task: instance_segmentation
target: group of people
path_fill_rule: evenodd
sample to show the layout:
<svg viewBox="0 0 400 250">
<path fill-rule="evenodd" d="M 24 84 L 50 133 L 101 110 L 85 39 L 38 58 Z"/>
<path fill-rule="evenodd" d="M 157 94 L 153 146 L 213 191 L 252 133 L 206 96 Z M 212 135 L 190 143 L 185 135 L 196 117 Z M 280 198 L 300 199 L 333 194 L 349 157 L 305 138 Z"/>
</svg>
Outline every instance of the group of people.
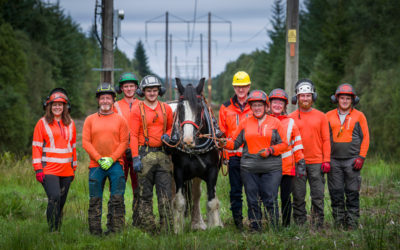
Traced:
<svg viewBox="0 0 400 250">
<path fill-rule="evenodd" d="M 297 82 L 295 88 L 296 95 L 291 100 L 293 104 L 298 103 L 298 109 L 289 115 L 285 112 L 290 98 L 283 89 L 273 89 L 269 95 L 258 89 L 249 93 L 251 85 L 250 76 L 241 70 L 233 78 L 234 96 L 221 106 L 219 113 L 219 126 L 225 137 L 218 140 L 219 146 L 224 148 L 224 158 L 228 161 L 231 209 L 235 225 L 238 229 L 243 229 L 242 200 L 243 186 L 246 193 L 250 228 L 256 231 L 262 231 L 261 219 L 264 210 L 273 228 L 279 227 L 279 209 L 277 199 L 279 186 L 281 191 L 282 226 L 289 226 L 292 213 L 291 197 L 293 193 L 293 217 L 296 224 L 303 224 L 307 221 L 305 204 L 306 181 L 309 180 L 312 202 L 311 215 L 313 224 L 322 228 L 324 220 L 324 205 L 325 173 L 328 173 L 328 185 L 332 203 L 332 211 L 336 226 L 356 228 L 359 216 L 359 192 L 361 181 L 360 173 L 369 145 L 369 135 L 365 115 L 353 107 L 359 100 L 350 84 L 341 84 L 332 99 L 339 107 L 325 114 L 311 107 L 318 96 L 311 80 L 304 79 Z M 151 75 L 144 77 L 140 83 L 133 73 L 123 73 L 115 87 L 108 83 L 101 83 L 96 91 L 98 111 L 88 116 L 83 124 L 82 145 L 90 157 L 89 170 L 89 204 L 88 217 L 90 234 L 103 235 L 101 223 L 103 193 L 106 180 L 109 180 L 110 196 L 108 207 L 106 234 L 121 231 L 125 224 L 125 206 L 124 197 L 126 182 L 130 177 L 133 196 L 132 211 L 133 225 L 152 231 L 157 228 L 153 211 L 153 188 L 156 188 L 161 230 L 171 231 L 173 222 L 171 209 L 172 191 L 172 163 L 162 141 L 169 141 L 173 120 L 172 108 L 157 98 L 166 92 L 159 79 Z M 37 181 L 42 184 L 48 197 L 47 220 L 51 232 L 60 230 L 63 209 L 70 185 L 74 178 L 77 166 L 76 149 L 76 127 L 70 116 L 71 105 L 65 89 L 55 88 L 50 93 L 43 105 L 46 114 L 37 123 L 34 132 L 32 146 L 32 159 Z M 116 102 L 117 93 L 123 93 L 124 97 Z M 144 97 L 142 101 L 135 98 L 135 94 Z"/>
<path fill-rule="evenodd" d="M 234 222 L 238 229 L 243 229 L 242 200 L 243 186 L 246 194 L 250 227 L 254 231 L 262 230 L 261 219 L 264 211 L 272 228 L 276 229 L 279 224 L 278 192 L 280 187 L 282 226 L 289 227 L 293 209 L 293 219 L 298 226 L 307 223 L 306 198 L 306 183 L 309 182 L 311 199 L 311 224 L 317 228 L 324 227 L 324 208 L 325 174 L 328 174 L 328 185 L 331 201 L 333 218 L 337 227 L 344 228 L 357 228 L 359 216 L 359 194 L 361 182 L 360 171 L 363 165 L 369 146 L 369 135 L 367 122 L 364 114 L 353 107 L 360 101 L 351 84 L 341 84 L 331 98 L 338 107 L 326 114 L 312 107 L 318 97 L 313 82 L 307 79 L 299 80 L 295 86 L 295 93 L 290 102 L 298 105 L 298 109 L 288 115 L 286 110 L 289 100 L 287 93 L 282 89 L 273 89 L 269 95 L 258 89 L 249 93 L 251 85 L 250 77 L 246 72 L 240 71 L 235 74 L 232 83 L 235 95 L 221 106 L 219 113 L 219 123 L 221 131 L 225 133 L 226 139 L 219 140 L 220 146 L 225 148 L 224 157 L 228 162 L 231 209 Z M 290 199 L 293 195 L 293 205 Z M 260 208 L 263 203 L 264 209 Z"/>
</svg>

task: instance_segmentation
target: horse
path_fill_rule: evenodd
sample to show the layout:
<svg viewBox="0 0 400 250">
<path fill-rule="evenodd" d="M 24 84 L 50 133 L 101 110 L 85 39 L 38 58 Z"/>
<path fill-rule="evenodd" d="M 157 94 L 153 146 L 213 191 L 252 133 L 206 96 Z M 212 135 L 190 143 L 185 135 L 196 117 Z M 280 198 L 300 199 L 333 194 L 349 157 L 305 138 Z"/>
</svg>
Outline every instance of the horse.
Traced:
<svg viewBox="0 0 400 250">
<path fill-rule="evenodd" d="M 221 165 L 220 152 L 215 139 L 215 133 L 211 110 L 207 105 L 204 96 L 202 95 L 205 79 L 201 79 L 196 87 L 189 83 L 186 87 L 182 86 L 180 79 L 176 77 L 176 82 L 180 96 L 176 107 L 171 138 L 175 136 L 180 139 L 177 144 L 172 146 L 171 155 L 174 168 L 174 177 L 176 188 L 176 193 L 172 203 L 173 208 L 174 228 L 174 233 L 181 233 L 184 227 L 185 199 L 183 193 L 184 183 L 192 179 L 192 197 L 193 205 L 191 217 L 191 228 L 194 230 L 204 230 L 208 227 L 223 227 L 219 211 L 219 201 L 216 195 L 216 186 L 218 174 Z M 200 211 L 201 180 L 205 181 L 207 186 L 207 225 L 205 224 Z"/>
</svg>

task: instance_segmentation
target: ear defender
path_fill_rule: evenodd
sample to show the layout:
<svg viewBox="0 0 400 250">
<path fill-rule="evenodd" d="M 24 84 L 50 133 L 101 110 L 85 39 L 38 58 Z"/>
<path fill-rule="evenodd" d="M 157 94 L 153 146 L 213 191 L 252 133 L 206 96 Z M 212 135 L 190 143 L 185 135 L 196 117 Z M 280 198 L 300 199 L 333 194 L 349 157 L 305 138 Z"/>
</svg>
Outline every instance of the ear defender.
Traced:
<svg viewBox="0 0 400 250">
<path fill-rule="evenodd" d="M 159 89 L 159 96 L 162 97 L 166 92 L 166 88 L 161 86 Z"/>
<path fill-rule="evenodd" d="M 144 95 L 143 91 L 139 88 L 136 90 L 136 94 L 140 97 L 144 97 Z"/>
<path fill-rule="evenodd" d="M 335 95 L 331 95 L 331 101 L 333 104 L 337 104 L 338 103 L 337 99 Z"/>
<path fill-rule="evenodd" d="M 297 104 L 297 95 L 296 95 L 292 97 L 291 102 L 294 106 L 295 105 Z"/>
<path fill-rule="evenodd" d="M 122 92 L 121 87 L 120 89 L 120 84 L 115 84 L 114 87 L 115 91 L 119 94 L 123 93 Z"/>
<path fill-rule="evenodd" d="M 359 103 L 360 99 L 358 96 L 355 96 L 353 100 L 353 105 L 357 105 Z"/>
</svg>

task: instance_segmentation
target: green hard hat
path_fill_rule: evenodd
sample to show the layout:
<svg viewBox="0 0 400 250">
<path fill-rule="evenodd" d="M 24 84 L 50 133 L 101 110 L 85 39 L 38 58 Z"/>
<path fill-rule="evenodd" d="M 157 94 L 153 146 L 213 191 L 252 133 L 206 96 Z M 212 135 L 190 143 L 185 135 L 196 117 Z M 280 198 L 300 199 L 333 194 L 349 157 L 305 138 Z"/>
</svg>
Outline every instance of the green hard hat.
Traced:
<svg viewBox="0 0 400 250">
<path fill-rule="evenodd" d="M 111 94 L 115 99 L 116 95 L 116 92 L 114 88 L 110 83 L 104 82 L 98 86 L 98 87 L 96 91 L 96 97 L 98 97 L 103 94 Z"/>
<path fill-rule="evenodd" d="M 137 86 L 139 81 L 138 81 L 136 76 L 132 73 L 128 73 L 130 72 L 126 73 L 123 73 L 120 77 L 119 81 L 120 87 L 123 83 L 128 82 L 132 82 L 136 84 Z"/>
</svg>

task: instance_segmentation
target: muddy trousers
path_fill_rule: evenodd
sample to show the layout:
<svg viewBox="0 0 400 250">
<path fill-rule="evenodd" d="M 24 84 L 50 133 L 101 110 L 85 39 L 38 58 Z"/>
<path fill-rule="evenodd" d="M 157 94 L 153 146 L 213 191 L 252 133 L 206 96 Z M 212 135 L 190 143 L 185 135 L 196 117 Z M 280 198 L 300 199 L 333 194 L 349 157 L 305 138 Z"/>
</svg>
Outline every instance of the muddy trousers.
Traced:
<svg viewBox="0 0 400 250">
<path fill-rule="evenodd" d="M 141 159 L 143 167 L 142 172 L 138 174 L 138 196 L 137 211 L 134 211 L 135 215 L 137 212 L 136 225 L 148 231 L 154 232 L 156 228 L 155 218 L 153 212 L 153 188 L 156 187 L 156 191 L 158 203 L 158 208 L 160 219 L 160 224 L 161 230 L 168 231 L 173 230 L 173 223 L 171 207 L 172 193 L 172 164 L 169 157 L 162 151 L 158 151 L 156 152 L 149 152 Z"/>
<path fill-rule="evenodd" d="M 241 168 L 241 174 L 245 189 L 247 199 L 248 209 L 248 217 L 250 222 L 250 226 L 252 230 L 261 231 L 261 219 L 262 217 L 260 204 L 259 200 L 261 200 L 268 213 L 265 217 L 269 219 L 271 227 L 275 230 L 278 226 L 279 220 L 279 210 L 277 198 L 279 185 L 281 181 L 282 175 L 282 171 L 276 171 L 265 173 L 253 173 Z"/>
<path fill-rule="evenodd" d="M 110 185 L 110 203 L 109 207 L 111 216 L 108 215 L 107 232 L 117 232 L 122 230 L 125 222 L 125 207 L 124 203 L 125 181 L 123 170 L 119 162 L 116 162 L 106 171 L 100 168 L 101 167 L 90 168 L 89 177 L 89 194 L 90 196 L 88 216 L 89 224 L 89 229 L 92 234 L 101 235 L 102 233 L 101 223 L 102 209 L 102 201 L 104 186 L 107 179 L 109 179 Z"/>
<path fill-rule="evenodd" d="M 316 226 L 319 227 L 323 226 L 324 220 L 324 199 L 325 183 L 325 179 L 324 175 L 321 170 L 321 164 L 307 164 L 306 167 L 307 175 L 300 178 L 296 177 L 294 178 L 293 187 L 293 216 L 294 220 L 297 225 L 303 225 L 307 220 L 307 215 L 305 198 L 306 194 L 306 184 L 308 179 L 310 187 L 311 203 L 311 223 Z"/>
<path fill-rule="evenodd" d="M 43 186 L 47 195 L 48 199 L 48 204 L 46 212 L 48 225 L 50 231 L 59 231 L 61 226 L 62 220 L 62 211 L 66 201 L 69 189 L 71 183 L 73 178 L 72 176 L 66 177 L 62 177 L 54 175 L 45 175 Z"/>
<path fill-rule="evenodd" d="M 331 199 L 332 213 L 335 222 L 335 226 L 344 228 L 349 227 L 356 228 L 358 225 L 358 220 L 360 216 L 359 211 L 359 192 L 361 184 L 361 180 L 360 171 L 353 170 L 353 165 L 355 158 L 345 159 L 337 159 L 331 158 L 331 170 L 328 174 L 328 186 Z"/>
<path fill-rule="evenodd" d="M 294 177 L 289 175 L 283 175 L 281 180 L 280 187 L 281 206 L 282 218 L 282 226 L 287 227 L 290 225 L 291 216 L 292 212 L 292 203 L 291 198 L 292 188 L 292 184 Z"/>
<path fill-rule="evenodd" d="M 242 204 L 243 184 L 241 176 L 240 163 L 241 157 L 233 156 L 229 158 L 228 166 L 228 170 L 230 186 L 230 207 L 234 221 L 235 225 L 240 229 L 243 225 Z"/>
</svg>

